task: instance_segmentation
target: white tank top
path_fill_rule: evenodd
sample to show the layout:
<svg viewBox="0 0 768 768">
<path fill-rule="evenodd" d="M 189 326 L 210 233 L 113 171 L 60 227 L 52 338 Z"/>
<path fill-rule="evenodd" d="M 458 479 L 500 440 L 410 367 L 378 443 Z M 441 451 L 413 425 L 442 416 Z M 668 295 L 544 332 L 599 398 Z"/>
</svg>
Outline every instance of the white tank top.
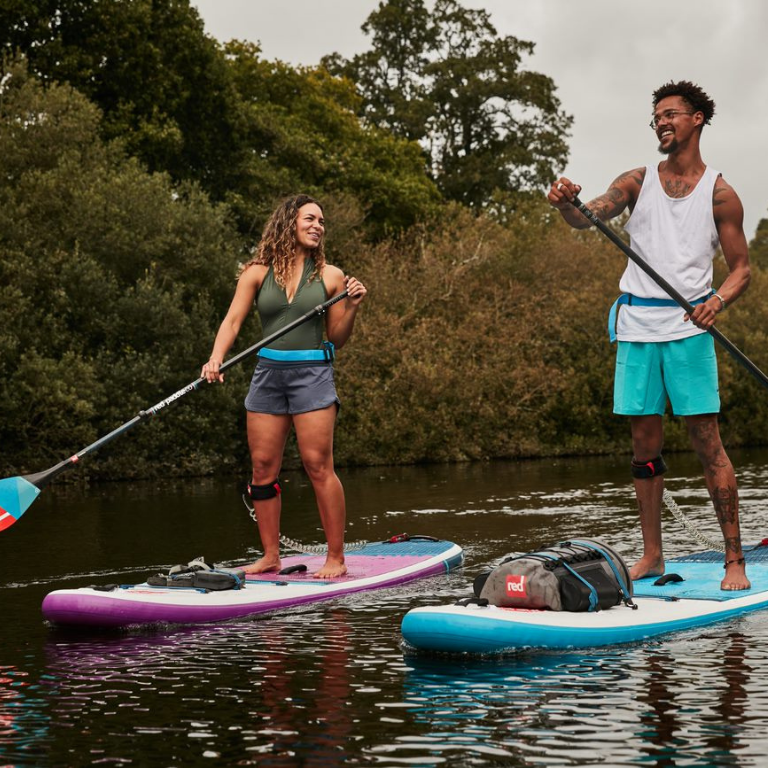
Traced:
<svg viewBox="0 0 768 768">
<path fill-rule="evenodd" d="M 681 198 L 670 198 L 663 189 L 656 165 L 649 165 L 634 209 L 624 229 L 630 234 L 630 247 L 691 303 L 711 292 L 714 256 L 720 243 L 713 213 L 713 190 L 720 173 L 708 167 L 690 194 Z M 623 305 L 618 313 L 617 338 L 621 341 L 666 341 L 678 339 L 706 332 L 683 320 L 685 312 L 680 306 L 648 307 Z M 622 292 L 645 298 L 670 298 L 663 289 L 630 259 L 620 282 Z"/>
</svg>

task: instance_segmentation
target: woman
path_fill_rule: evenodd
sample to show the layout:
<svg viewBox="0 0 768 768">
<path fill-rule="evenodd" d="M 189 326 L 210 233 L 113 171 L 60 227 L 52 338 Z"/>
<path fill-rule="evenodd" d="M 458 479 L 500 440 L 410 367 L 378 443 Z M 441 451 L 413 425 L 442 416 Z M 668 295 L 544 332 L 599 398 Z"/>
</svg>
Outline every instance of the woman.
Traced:
<svg viewBox="0 0 768 768">
<path fill-rule="evenodd" d="M 328 545 L 325 565 L 314 575 L 320 579 L 343 576 L 347 570 L 344 559 L 345 500 L 342 486 L 333 468 L 333 431 L 339 404 L 333 381 L 333 347 L 341 348 L 351 336 L 355 318 L 367 290 L 359 281 L 325 262 L 323 209 L 318 202 L 305 194 L 285 200 L 273 213 L 265 227 L 256 257 L 243 267 L 231 306 L 218 332 L 209 361 L 203 366 L 201 375 L 210 383 L 225 381 L 219 369 L 255 300 L 265 337 L 347 288 L 349 297 L 327 309 L 325 324 L 327 342 L 323 342 L 323 318 L 319 315 L 281 337 L 268 349 L 259 350 L 259 358 L 246 401 L 248 439 L 253 468 L 249 492 L 254 502 L 264 556 L 244 569 L 249 573 L 279 571 L 280 486 L 278 477 L 288 432 L 293 424 L 302 461 L 313 487 Z"/>
</svg>

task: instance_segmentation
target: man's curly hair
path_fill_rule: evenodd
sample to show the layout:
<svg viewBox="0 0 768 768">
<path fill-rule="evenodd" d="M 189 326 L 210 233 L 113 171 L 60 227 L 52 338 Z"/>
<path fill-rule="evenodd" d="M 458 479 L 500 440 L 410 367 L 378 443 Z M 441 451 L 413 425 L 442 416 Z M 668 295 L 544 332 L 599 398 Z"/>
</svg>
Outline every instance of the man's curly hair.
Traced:
<svg viewBox="0 0 768 768">
<path fill-rule="evenodd" d="M 322 205 L 315 199 L 305 194 L 299 194 L 283 201 L 273 212 L 266 224 L 255 256 L 243 266 L 242 271 L 255 264 L 272 266 L 275 282 L 284 290 L 290 280 L 293 267 L 293 259 L 296 246 L 296 225 L 299 210 L 307 204 L 314 203 L 323 211 Z M 312 280 L 321 275 L 326 262 L 324 250 L 324 237 L 321 238 L 317 246 L 311 250 L 311 256 L 314 262 L 314 269 L 309 279 Z"/>
<path fill-rule="evenodd" d="M 695 111 L 704 113 L 704 124 L 710 124 L 712 118 L 715 113 L 715 103 L 704 90 L 697 85 L 689 81 L 670 81 L 653 92 L 653 107 L 655 108 L 662 99 L 672 96 L 682 97 L 691 107 Z"/>
</svg>

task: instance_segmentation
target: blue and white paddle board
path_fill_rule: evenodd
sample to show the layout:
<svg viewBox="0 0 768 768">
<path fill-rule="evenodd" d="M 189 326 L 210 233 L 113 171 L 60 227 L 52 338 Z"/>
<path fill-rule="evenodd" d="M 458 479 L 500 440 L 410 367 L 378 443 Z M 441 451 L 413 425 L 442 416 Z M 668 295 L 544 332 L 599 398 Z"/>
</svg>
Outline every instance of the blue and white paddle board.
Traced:
<svg viewBox="0 0 768 768">
<path fill-rule="evenodd" d="M 334 579 L 316 579 L 312 575 L 322 567 L 325 557 L 316 555 L 299 555 L 282 558 L 282 567 L 293 572 L 248 575 L 242 588 L 212 591 L 190 587 L 152 586 L 148 583 L 55 590 L 43 598 L 42 611 L 46 620 L 59 625 L 113 627 L 152 624 L 191 624 L 224 621 L 298 606 L 362 591 L 392 587 L 423 577 L 446 573 L 463 562 L 463 550 L 452 542 L 417 536 L 410 537 L 398 536 L 389 541 L 370 543 L 345 555 L 348 574 Z M 305 570 L 295 570 L 297 566 L 306 566 Z"/>
<path fill-rule="evenodd" d="M 747 571 L 752 587 L 745 591 L 722 591 L 720 585 L 723 575 L 723 553 L 712 550 L 667 561 L 666 573 L 679 575 L 684 580 L 656 586 L 657 576 L 633 582 L 635 609 L 622 605 L 597 612 L 572 612 L 480 606 L 472 603 L 417 608 L 408 612 L 402 622 L 402 633 L 407 645 L 420 650 L 453 653 L 481 654 L 511 652 L 528 649 L 575 649 L 644 641 L 664 634 L 706 626 L 768 607 L 768 546 L 757 545 L 745 549 Z"/>
</svg>

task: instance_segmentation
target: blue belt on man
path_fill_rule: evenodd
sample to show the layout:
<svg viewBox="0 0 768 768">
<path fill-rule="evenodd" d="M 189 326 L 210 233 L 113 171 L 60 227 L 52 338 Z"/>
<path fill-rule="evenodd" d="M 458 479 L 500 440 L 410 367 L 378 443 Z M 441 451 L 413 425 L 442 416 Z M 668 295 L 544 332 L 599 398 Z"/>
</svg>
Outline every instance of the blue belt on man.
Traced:
<svg viewBox="0 0 768 768">
<path fill-rule="evenodd" d="M 622 293 L 610 308 L 608 319 L 608 330 L 611 344 L 617 340 L 616 332 L 618 319 L 618 311 L 621 305 L 652 307 L 678 307 L 682 308 L 675 299 L 667 298 L 640 297 L 627 293 Z M 703 303 L 715 293 L 713 290 L 704 296 L 690 302 L 693 306 Z"/>
<path fill-rule="evenodd" d="M 325 341 L 322 348 L 318 349 L 290 350 L 277 350 L 265 347 L 259 350 L 258 356 L 270 360 L 281 362 L 319 361 L 332 362 L 335 357 L 335 348 L 332 342 Z"/>
</svg>

